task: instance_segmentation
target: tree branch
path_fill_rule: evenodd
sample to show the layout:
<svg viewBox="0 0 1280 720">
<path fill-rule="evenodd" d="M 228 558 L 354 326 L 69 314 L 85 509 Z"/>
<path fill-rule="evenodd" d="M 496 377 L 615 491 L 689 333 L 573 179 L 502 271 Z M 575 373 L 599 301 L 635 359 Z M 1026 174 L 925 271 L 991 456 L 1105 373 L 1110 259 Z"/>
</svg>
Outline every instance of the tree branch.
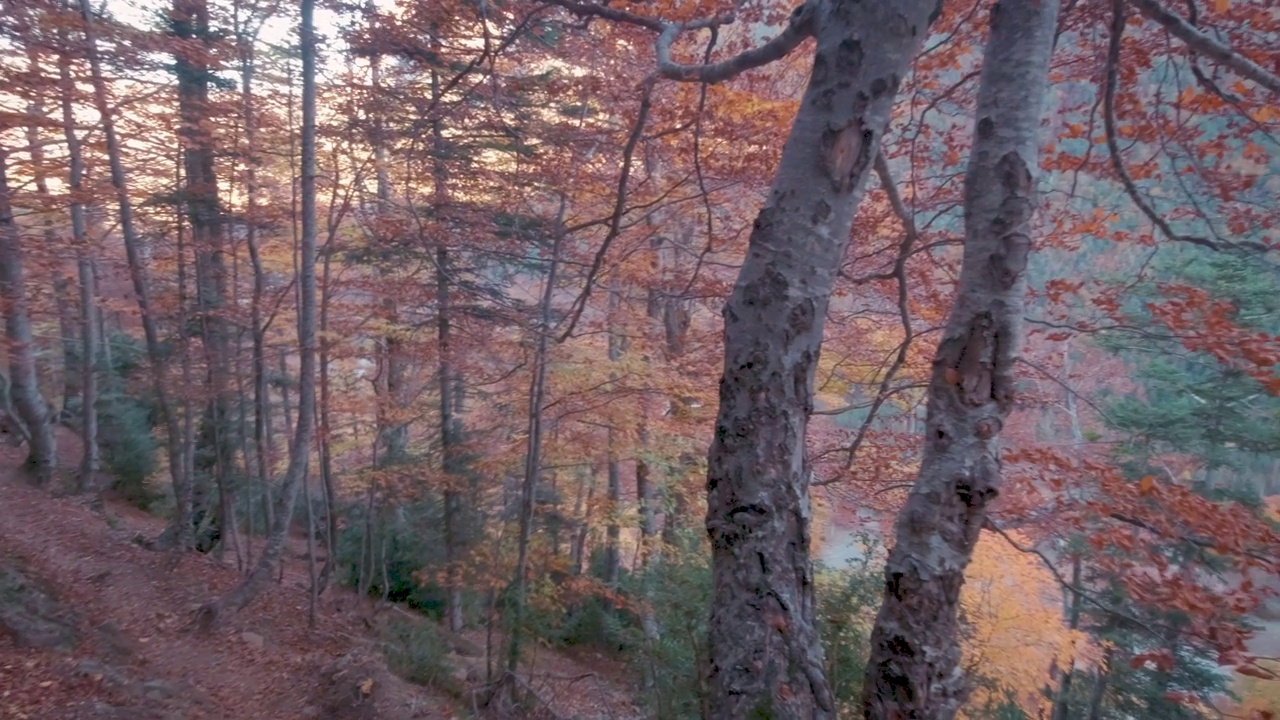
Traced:
<svg viewBox="0 0 1280 720">
<path fill-rule="evenodd" d="M 1242 76 L 1253 81 L 1280 96 L 1280 77 L 1268 71 L 1226 45 L 1200 31 L 1184 18 L 1166 9 L 1159 0 L 1131 0 L 1142 14 L 1158 23 L 1181 40 L 1191 49 L 1233 70 Z"/>
<path fill-rule="evenodd" d="M 652 75 L 644 81 L 639 109 L 624 149 L 618 183 L 614 210 L 611 216 L 607 233 L 596 253 L 584 283 L 584 288 L 575 301 L 564 329 L 555 340 L 561 344 L 571 336 L 584 310 L 594 282 L 602 266 L 607 253 L 614 240 L 618 237 L 622 230 L 621 223 L 625 213 L 629 179 L 632 169 L 635 150 L 643 132 L 651 106 L 654 83 Z"/>
<path fill-rule="evenodd" d="M 551 3 L 581 17 L 596 17 L 645 28 L 659 34 L 655 41 L 658 73 L 663 78 L 685 82 L 698 82 L 712 84 L 726 81 L 747 70 L 759 67 L 784 57 L 812 35 L 817 0 L 808 0 L 794 9 L 787 26 L 782 32 L 764 44 L 714 64 L 688 65 L 675 62 L 671 59 L 671 45 L 684 32 L 703 29 L 714 29 L 733 23 L 737 17 L 733 12 L 683 23 L 673 23 L 632 13 L 603 5 L 575 0 L 547 0 Z"/>
<path fill-rule="evenodd" d="M 906 263 L 911 254 L 912 247 L 919 235 L 913 216 L 903 200 L 893 179 L 882 150 L 877 153 L 874 162 L 874 169 L 895 213 L 903 225 L 904 234 L 892 273 L 898 284 L 897 305 L 904 336 L 892 365 L 884 376 L 874 401 L 848 450 L 845 468 L 846 472 L 852 470 L 860 447 L 864 441 L 880 408 L 889 394 L 891 384 L 906 361 L 914 335 L 909 312 L 908 281 L 906 275 Z"/>
<path fill-rule="evenodd" d="M 655 44 L 659 74 L 667 79 L 685 82 L 718 83 L 730 79 L 747 70 L 759 67 L 783 58 L 812 35 L 816 3 L 811 0 L 794 8 L 786 29 L 762 45 L 715 64 L 689 65 L 672 62 L 670 54 L 671 45 L 684 32 L 705 27 L 715 27 L 728 23 L 721 18 L 684 24 L 668 24 L 660 34 Z M 732 15 L 722 16 L 732 22 Z"/>
<path fill-rule="evenodd" d="M 1142 213 L 1153 223 L 1160 233 L 1170 240 L 1197 245 L 1216 251 L 1247 249 L 1264 252 L 1269 249 L 1263 244 L 1254 242 L 1224 243 L 1206 237 L 1178 234 L 1171 226 L 1140 194 L 1137 186 L 1125 167 L 1116 134 L 1115 97 L 1117 91 L 1121 44 L 1126 22 L 1126 0 L 1112 0 L 1112 18 L 1103 94 L 1105 138 L 1114 169 L 1126 193 Z M 1147 3 L 1155 4 L 1155 0 L 1132 0 L 1140 5 Z M 1172 16 L 1181 22 L 1186 23 L 1176 16 Z M 1188 25 L 1190 31 L 1196 31 Z"/>
</svg>

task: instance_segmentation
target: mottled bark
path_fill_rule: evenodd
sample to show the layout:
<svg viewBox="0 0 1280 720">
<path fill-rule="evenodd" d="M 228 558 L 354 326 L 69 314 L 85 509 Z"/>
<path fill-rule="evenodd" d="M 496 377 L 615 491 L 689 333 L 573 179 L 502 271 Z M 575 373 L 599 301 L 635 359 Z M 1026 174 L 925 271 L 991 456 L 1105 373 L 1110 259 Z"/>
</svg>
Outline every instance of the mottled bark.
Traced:
<svg viewBox="0 0 1280 720">
<path fill-rule="evenodd" d="M 920 471 L 896 527 L 896 538 L 886 564 L 883 602 L 874 627 L 863 699 L 866 719 L 950 720 L 962 705 L 969 689 L 959 664 L 958 619 L 960 589 L 990 503 L 1000 491 L 999 435 L 1014 398 L 1014 365 L 1020 348 L 1025 286 L 1024 273 L 1031 244 L 1031 222 L 1036 201 L 1037 140 L 1058 13 L 1058 0 L 1001 0 L 991 11 L 991 29 L 979 85 L 974 140 L 965 180 L 964 212 L 966 236 L 956 299 L 935 358 L 928 392 L 925 443 Z"/>
<path fill-rule="evenodd" d="M 708 459 L 706 527 L 712 544 L 714 585 L 709 630 L 709 717 L 714 720 L 760 717 L 808 719 L 834 717 L 834 704 L 815 624 L 810 540 L 809 467 L 804 438 L 813 405 L 812 389 L 829 298 L 850 234 L 853 218 L 888 120 L 900 80 L 918 50 L 939 7 L 936 0 L 872 3 L 831 0 L 802 7 L 795 17 L 809 13 L 817 46 L 810 80 L 793 123 L 767 203 L 757 217 L 737 283 L 723 310 L 725 353 L 718 417 Z"/>
<path fill-rule="evenodd" d="M 56 445 L 52 422 L 52 410 L 39 390 L 36 367 L 34 338 L 24 286 L 24 273 L 20 232 L 13 213 L 6 169 L 7 151 L 0 146 L 0 300 L 3 304 L 5 336 L 8 343 L 10 396 L 16 415 L 29 446 L 28 466 L 39 484 L 48 484 L 53 478 L 57 464 Z"/>
</svg>

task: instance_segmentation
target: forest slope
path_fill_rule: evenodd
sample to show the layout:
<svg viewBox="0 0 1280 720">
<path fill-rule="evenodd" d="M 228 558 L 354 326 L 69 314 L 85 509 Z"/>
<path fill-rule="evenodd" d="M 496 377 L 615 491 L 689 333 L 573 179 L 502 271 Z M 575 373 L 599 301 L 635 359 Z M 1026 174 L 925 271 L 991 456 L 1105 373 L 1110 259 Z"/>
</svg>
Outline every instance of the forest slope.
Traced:
<svg viewBox="0 0 1280 720">
<path fill-rule="evenodd" d="M 299 563 L 247 610 L 213 634 L 199 636 L 190 625 L 191 611 L 215 592 L 222 592 L 239 579 L 235 570 L 205 556 L 185 555 L 175 568 L 171 556 L 142 549 L 131 538 L 156 535 L 160 521 L 108 502 L 104 515 L 88 510 L 83 497 L 54 498 L 25 484 L 14 469 L 21 464 L 23 451 L 5 447 L 0 453 L 0 506 L 6 509 L 0 527 L 0 567 L 11 581 L 0 605 L 15 603 L 14 584 L 41 587 L 76 638 L 73 649 L 24 649 L 11 635 L 0 631 L 0 718 L 181 718 L 185 720 L 328 717 L 451 718 L 450 703 L 387 673 L 359 616 L 326 613 L 319 630 L 307 629 L 306 594 Z M 366 679 L 375 679 L 371 696 L 353 703 L 350 690 Z M 72 456 L 74 437 L 63 434 L 62 451 Z"/>
</svg>

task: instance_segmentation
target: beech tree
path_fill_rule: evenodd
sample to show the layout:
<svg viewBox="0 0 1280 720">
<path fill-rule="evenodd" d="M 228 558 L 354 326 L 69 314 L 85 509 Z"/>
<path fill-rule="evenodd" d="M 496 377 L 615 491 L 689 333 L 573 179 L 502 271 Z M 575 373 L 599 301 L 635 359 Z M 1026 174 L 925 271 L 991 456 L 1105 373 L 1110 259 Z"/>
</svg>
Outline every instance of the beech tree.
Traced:
<svg viewBox="0 0 1280 720">
<path fill-rule="evenodd" d="M 982 61 L 972 147 L 964 181 L 964 253 L 954 304 L 935 358 L 928 393 L 925 443 L 919 473 L 897 522 L 895 539 L 886 565 L 884 598 L 871 639 L 872 650 L 863 698 L 866 718 L 954 718 L 965 699 L 967 678 L 960 672 L 958 618 L 960 590 L 990 503 L 1001 490 L 999 436 L 1015 397 L 1014 366 L 1021 348 L 1025 290 L 1024 272 L 1032 245 L 1032 221 L 1037 202 L 1038 137 L 1059 10 L 1056 0 L 1001 0 L 991 11 L 990 35 Z"/>
<path fill-rule="evenodd" d="M 52 408 L 39 389 L 35 359 L 35 346 L 24 281 L 22 241 L 10 198 L 11 190 L 5 165 L 8 161 L 8 151 L 0 146 L 0 299 L 4 301 L 5 336 L 8 342 L 9 372 L 6 405 L 11 400 L 19 433 L 29 444 L 28 465 L 37 484 L 51 483 L 57 467 L 57 452 L 53 426 Z"/>
</svg>

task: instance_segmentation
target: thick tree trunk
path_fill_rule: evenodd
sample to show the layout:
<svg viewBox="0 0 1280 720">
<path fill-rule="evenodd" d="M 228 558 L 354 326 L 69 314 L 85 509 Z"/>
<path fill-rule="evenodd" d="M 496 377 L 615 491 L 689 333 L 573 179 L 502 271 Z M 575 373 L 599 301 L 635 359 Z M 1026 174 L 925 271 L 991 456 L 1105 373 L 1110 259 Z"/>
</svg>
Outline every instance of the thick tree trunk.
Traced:
<svg viewBox="0 0 1280 720">
<path fill-rule="evenodd" d="M 461 441 L 461 421 L 455 413 L 454 365 L 452 361 L 449 256 L 447 247 L 442 243 L 436 249 L 437 299 L 437 322 L 439 362 L 439 396 L 442 463 L 446 485 L 443 492 L 447 572 L 446 590 L 447 594 L 446 612 L 450 629 L 454 632 L 460 632 L 465 624 L 460 571 L 463 560 L 462 523 L 463 490 L 457 486 L 463 479 L 458 447 Z"/>
<path fill-rule="evenodd" d="M 934 360 L 928 397 L 925 442 L 920 472 L 896 525 L 896 540 L 887 560 L 883 603 L 874 627 L 863 697 L 865 718 L 880 720 L 907 718 L 946 720 L 955 717 L 968 692 L 959 664 L 958 604 L 965 571 L 986 518 L 987 505 L 997 494 L 1001 483 L 998 438 L 1014 397 L 1014 364 L 1020 349 L 1025 283 L 1023 275 L 1031 246 L 1030 225 L 1036 201 L 1037 140 L 1056 28 L 1058 0 L 1002 0 L 992 8 L 991 29 L 980 79 L 974 139 L 965 181 L 965 248 L 954 306 Z"/>
<path fill-rule="evenodd" d="M 316 396 L 315 389 L 317 344 L 316 323 L 316 109 L 316 43 L 314 27 L 315 0 L 301 0 L 302 112 L 301 149 L 301 199 L 302 227 L 299 258 L 299 304 L 297 321 L 300 367 L 298 415 L 288 465 L 274 509 L 274 520 L 256 566 L 242 583 L 201 610 L 201 625 L 207 629 L 226 613 L 235 613 L 250 603 L 268 583 L 281 556 L 299 490 L 307 472 L 314 432 Z"/>
<path fill-rule="evenodd" d="M 757 217 L 737 283 L 723 310 L 725 353 L 718 418 L 708 460 L 706 527 L 712 544 L 714 585 L 709 630 L 710 720 L 762 717 L 809 719 L 834 717 L 834 700 L 823 670 L 823 654 L 815 626 L 810 540 L 809 465 L 805 448 L 806 427 L 813 407 L 812 390 L 829 296 L 849 238 L 853 218 L 889 118 L 900 79 L 907 71 L 939 7 L 936 0 L 875 3 L 829 0 L 812 8 L 817 47 L 811 77 L 784 150 L 769 199 Z"/>
<path fill-rule="evenodd" d="M 29 444 L 28 467 L 32 470 L 36 481 L 43 485 L 52 481 L 57 465 L 57 458 L 52 411 L 39 389 L 36 368 L 34 338 L 24 286 L 24 274 L 20 233 L 13 213 L 6 169 L 7 151 L 0 147 L 0 299 L 3 303 L 5 333 L 8 344 L 11 401 Z"/>
<path fill-rule="evenodd" d="M 169 464 L 177 503 L 177 548 L 186 550 L 193 545 L 190 477 L 186 472 L 181 448 L 182 434 L 168 393 L 166 355 L 160 342 L 156 319 L 150 296 L 150 282 L 133 220 L 133 207 L 129 192 L 118 138 L 96 42 L 95 20 L 90 0 L 78 0 L 84 28 L 87 56 L 89 60 L 95 105 L 106 144 L 112 185 L 118 205 L 120 231 L 125 247 L 132 285 L 139 306 L 157 406 L 165 426 Z M 60 61 L 69 67 L 73 49 L 69 46 L 62 49 Z"/>
</svg>

